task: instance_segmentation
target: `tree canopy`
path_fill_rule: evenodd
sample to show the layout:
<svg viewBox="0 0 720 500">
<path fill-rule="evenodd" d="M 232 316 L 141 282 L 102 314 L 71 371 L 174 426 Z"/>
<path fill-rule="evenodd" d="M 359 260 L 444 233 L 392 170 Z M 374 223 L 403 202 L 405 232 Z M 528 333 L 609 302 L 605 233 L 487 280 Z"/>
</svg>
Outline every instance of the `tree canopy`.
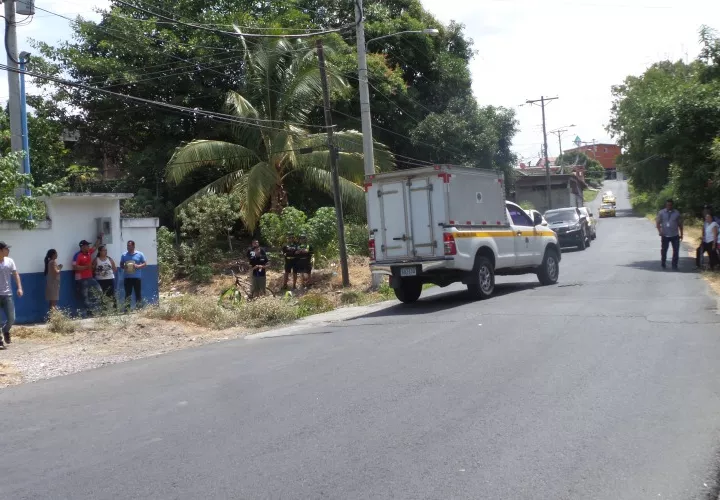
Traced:
<svg viewBox="0 0 720 500">
<path fill-rule="evenodd" d="M 229 36 L 236 24 L 245 33 L 266 34 L 299 33 L 331 27 L 347 27 L 339 33 L 326 38 L 337 46 L 328 59 L 332 67 L 328 76 L 348 82 L 345 93 L 333 93 L 333 120 L 339 131 L 360 129 L 357 60 L 354 45 L 354 4 L 335 0 L 281 0 L 263 3 L 246 0 L 222 0 L 211 7 L 197 0 L 149 0 L 134 7 L 112 1 L 98 23 L 76 19 L 73 39 L 55 46 L 39 42 L 33 43 L 44 57 L 31 60 L 34 71 L 66 78 L 95 89 L 101 88 L 121 95 L 107 95 L 91 89 L 45 84 L 46 97 L 56 104 L 55 114 L 66 129 L 79 132 L 80 140 L 73 152 L 72 162 L 101 169 L 110 164 L 120 169 L 122 188 L 135 192 L 142 189 L 176 205 L 228 172 L 223 165 L 208 165 L 193 172 L 186 182 L 175 185 L 166 182 L 165 167 L 179 145 L 198 139 L 234 143 L 237 137 L 230 122 L 198 112 L 194 114 L 122 98 L 125 94 L 165 104 L 215 112 L 223 110 L 230 91 L 243 95 L 249 84 L 247 54 L 261 43 L 261 38 Z M 509 148 L 516 126 L 513 110 L 480 105 L 473 95 L 468 64 L 473 55 L 472 44 L 460 23 L 444 25 L 422 8 L 419 0 L 370 0 L 365 2 L 366 40 L 402 31 L 438 28 L 439 37 L 411 34 L 370 42 L 368 62 L 374 137 L 394 154 L 400 169 L 427 162 L 459 163 L 508 171 L 516 161 Z M 288 197 L 302 201 L 307 199 L 307 186 L 301 181 L 288 183 Z M 307 127 L 325 125 L 319 103 L 307 115 Z M 455 133 L 450 135 L 444 124 L 453 124 Z M 101 189 L 117 188 L 102 184 Z"/>
<path fill-rule="evenodd" d="M 684 209 L 691 211 L 699 210 L 705 202 L 720 206 L 720 159 L 712 152 L 720 133 L 720 41 L 716 33 L 704 26 L 700 32 L 701 54 L 698 60 L 689 63 L 665 61 L 654 64 L 641 77 L 630 76 L 620 85 L 613 87 L 614 100 L 609 130 L 617 139 L 624 152 L 618 164 L 626 173 L 636 190 L 644 192 L 658 192 L 665 187 L 676 197 Z"/>
</svg>

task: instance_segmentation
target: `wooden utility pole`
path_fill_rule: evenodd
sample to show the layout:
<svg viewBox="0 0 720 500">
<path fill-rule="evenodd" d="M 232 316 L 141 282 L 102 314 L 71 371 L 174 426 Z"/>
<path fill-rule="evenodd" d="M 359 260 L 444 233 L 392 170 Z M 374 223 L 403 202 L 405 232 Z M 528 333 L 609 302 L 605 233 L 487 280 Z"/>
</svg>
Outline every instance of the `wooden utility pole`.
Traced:
<svg viewBox="0 0 720 500">
<path fill-rule="evenodd" d="M 319 68 L 321 77 L 323 94 L 325 123 L 327 130 L 328 142 L 334 201 L 336 211 L 338 238 L 342 279 L 343 288 L 350 286 L 346 245 L 345 243 L 343 213 L 338 168 L 338 149 L 334 143 L 332 119 L 331 114 L 330 99 L 325 62 L 323 42 L 320 38 L 316 42 L 316 46 L 319 63 Z"/>
<path fill-rule="evenodd" d="M 541 104 L 542 114 L 542 120 L 544 151 L 543 155 L 545 163 L 546 173 L 546 199 L 547 209 L 552 209 L 551 191 L 550 168 L 548 156 L 548 149 L 546 125 L 545 110 L 545 104 L 548 102 L 559 99 L 559 97 L 546 98 L 542 95 L 540 99 L 526 101 L 527 104 L 535 104 L 539 102 Z"/>
</svg>

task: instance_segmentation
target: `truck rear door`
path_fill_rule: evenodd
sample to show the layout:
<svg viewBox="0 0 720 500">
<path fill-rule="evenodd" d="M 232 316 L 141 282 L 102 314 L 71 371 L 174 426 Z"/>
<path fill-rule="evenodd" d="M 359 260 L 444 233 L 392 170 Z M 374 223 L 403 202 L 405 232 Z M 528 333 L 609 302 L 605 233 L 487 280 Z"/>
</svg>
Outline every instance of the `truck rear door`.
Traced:
<svg viewBox="0 0 720 500">
<path fill-rule="evenodd" d="M 433 190 L 432 177 L 418 177 L 410 179 L 391 179 L 379 182 L 376 193 L 379 205 L 380 227 L 376 233 L 376 248 L 378 252 L 378 260 L 388 260 L 426 258 L 436 255 L 437 245 L 434 235 L 431 195 Z"/>
</svg>

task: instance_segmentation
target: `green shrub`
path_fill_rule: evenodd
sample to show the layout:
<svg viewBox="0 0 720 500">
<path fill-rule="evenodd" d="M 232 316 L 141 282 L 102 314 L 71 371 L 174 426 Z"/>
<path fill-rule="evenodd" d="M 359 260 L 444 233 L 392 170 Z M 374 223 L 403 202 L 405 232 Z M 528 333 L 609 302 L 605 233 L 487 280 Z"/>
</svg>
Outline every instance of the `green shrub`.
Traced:
<svg viewBox="0 0 720 500">
<path fill-rule="evenodd" d="M 175 247 L 174 234 L 167 228 L 163 226 L 158 229 L 156 238 L 157 242 L 158 266 L 160 283 L 165 284 L 170 282 L 177 276 L 179 260 L 178 252 Z"/>
<path fill-rule="evenodd" d="M 47 325 L 50 332 L 61 334 L 70 334 L 76 332 L 76 324 L 65 311 L 58 309 L 54 309 L 49 312 L 48 316 Z"/>
<path fill-rule="evenodd" d="M 322 207 L 316 211 L 312 218 L 309 219 L 306 226 L 309 240 L 314 249 L 315 253 L 327 259 L 334 257 L 338 253 L 337 236 L 337 225 L 336 212 L 333 207 Z"/>
<path fill-rule="evenodd" d="M 360 292 L 354 291 L 346 291 L 341 294 L 340 298 L 340 302 L 345 305 L 356 304 L 362 302 L 363 296 Z"/>
<path fill-rule="evenodd" d="M 519 203 L 519 206 L 525 210 L 534 210 L 535 208 L 534 204 L 532 202 L 528 201 L 523 201 Z"/>
<path fill-rule="evenodd" d="M 345 237 L 347 249 L 349 254 L 352 255 L 369 256 L 368 239 L 369 241 L 369 231 L 367 225 L 353 224 L 349 224 L 345 226 Z"/>
<path fill-rule="evenodd" d="M 298 300 L 298 317 L 304 317 L 330 311 L 335 308 L 333 303 L 325 296 L 318 294 L 309 294 L 302 297 Z"/>
<path fill-rule="evenodd" d="M 383 282 L 378 288 L 378 292 L 384 299 L 389 300 L 395 298 L 395 294 L 394 291 L 387 282 Z"/>
<path fill-rule="evenodd" d="M 244 325 L 255 328 L 260 327 L 273 326 L 293 321 L 299 317 L 298 310 L 293 303 L 289 300 L 267 297 L 263 297 L 255 300 L 244 303 L 241 307 L 236 308 Z"/>
</svg>

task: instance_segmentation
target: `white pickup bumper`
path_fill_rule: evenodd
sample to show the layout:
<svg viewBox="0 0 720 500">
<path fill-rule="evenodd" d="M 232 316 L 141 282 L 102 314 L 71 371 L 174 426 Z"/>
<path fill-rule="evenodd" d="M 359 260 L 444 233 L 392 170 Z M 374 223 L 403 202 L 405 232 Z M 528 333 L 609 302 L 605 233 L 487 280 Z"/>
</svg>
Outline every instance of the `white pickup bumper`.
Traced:
<svg viewBox="0 0 720 500">
<path fill-rule="evenodd" d="M 370 269 L 372 273 L 390 275 L 399 274 L 399 272 L 393 272 L 393 269 L 407 268 L 412 267 L 416 268 L 418 275 L 434 271 L 451 270 L 455 269 L 454 257 L 438 257 L 424 260 L 413 260 L 381 261 L 370 263 Z"/>
</svg>

